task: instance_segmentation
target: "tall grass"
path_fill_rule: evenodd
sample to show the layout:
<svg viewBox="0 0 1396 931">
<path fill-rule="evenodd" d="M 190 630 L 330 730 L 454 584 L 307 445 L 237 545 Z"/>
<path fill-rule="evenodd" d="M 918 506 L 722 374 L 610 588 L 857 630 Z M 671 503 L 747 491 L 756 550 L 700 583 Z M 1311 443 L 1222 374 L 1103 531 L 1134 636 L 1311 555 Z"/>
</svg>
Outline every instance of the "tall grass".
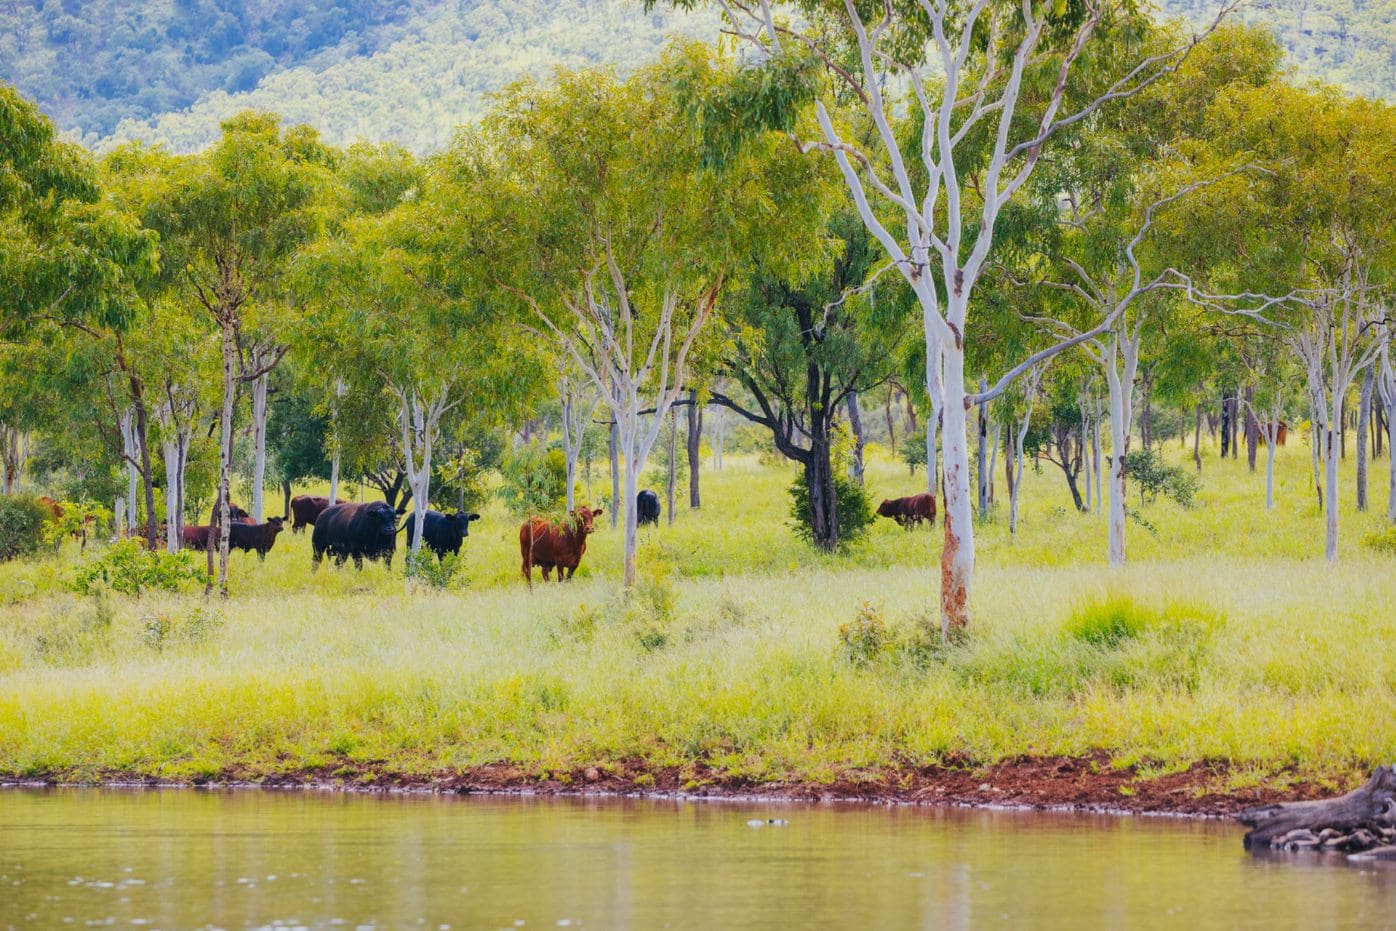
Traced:
<svg viewBox="0 0 1396 931">
<path fill-rule="evenodd" d="M 995 520 L 982 526 L 972 636 L 949 648 L 925 636 L 934 611 L 938 535 L 883 524 L 845 556 L 827 557 L 796 541 L 784 523 L 791 472 L 740 460 L 705 478 L 704 508 L 644 534 L 642 584 L 630 596 L 619 591 L 620 536 L 605 526 L 594 536 L 575 583 L 525 589 L 519 577 L 516 526 L 494 507 L 471 529 L 457 586 L 442 593 L 378 566 L 311 573 L 308 540 L 284 535 L 266 562 L 235 554 L 232 598 L 207 604 L 195 593 L 85 599 L 63 589 L 78 555 L 0 566 L 0 773 L 94 777 L 114 770 L 170 778 L 380 770 L 421 776 L 501 762 L 541 775 L 595 766 L 688 769 L 695 777 L 822 780 L 951 758 L 988 762 L 1015 755 L 1108 752 L 1120 761 L 1175 766 L 1211 758 L 1257 769 L 1329 775 L 1396 758 L 1396 576 L 1390 556 L 1359 545 L 1381 516 L 1345 514 L 1344 562 L 1334 569 L 1321 561 L 1321 517 L 1313 506 L 1304 447 L 1291 445 L 1280 455 L 1279 510 L 1263 512 L 1263 480 L 1238 463 L 1207 460 L 1197 506 L 1187 512 L 1162 502 L 1148 512 L 1158 537 L 1131 525 L 1130 566 L 1114 572 L 1104 567 L 1104 527 L 1095 515 L 1076 515 L 1055 468 L 1028 477 L 1018 540 Z M 875 461 L 869 478 L 874 498 L 909 493 L 925 482 L 888 461 Z"/>
</svg>

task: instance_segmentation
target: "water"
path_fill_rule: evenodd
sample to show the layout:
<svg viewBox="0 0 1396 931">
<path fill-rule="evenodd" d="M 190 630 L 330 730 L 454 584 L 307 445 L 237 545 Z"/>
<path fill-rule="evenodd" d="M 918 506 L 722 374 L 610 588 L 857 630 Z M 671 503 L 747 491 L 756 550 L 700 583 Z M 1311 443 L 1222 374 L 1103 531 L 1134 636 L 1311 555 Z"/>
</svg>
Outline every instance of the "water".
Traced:
<svg viewBox="0 0 1396 931">
<path fill-rule="evenodd" d="M 1187 928 L 1191 931 L 1244 926 L 1396 928 L 1396 870 L 1309 857 L 1257 857 L 1242 850 L 1239 827 L 1219 822 L 880 807 L 402 797 L 244 791 L 0 790 L 0 928 L 94 927 L 643 928 Z"/>
</svg>

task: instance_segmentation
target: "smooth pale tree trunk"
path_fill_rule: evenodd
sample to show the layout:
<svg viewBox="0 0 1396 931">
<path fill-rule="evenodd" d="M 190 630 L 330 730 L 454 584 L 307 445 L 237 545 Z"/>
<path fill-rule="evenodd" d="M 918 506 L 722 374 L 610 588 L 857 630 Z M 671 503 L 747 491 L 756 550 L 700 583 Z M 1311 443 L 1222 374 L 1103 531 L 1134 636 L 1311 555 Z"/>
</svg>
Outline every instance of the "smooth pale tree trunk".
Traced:
<svg viewBox="0 0 1396 931">
<path fill-rule="evenodd" d="M 1092 436 L 1092 462 L 1090 467 L 1091 471 L 1087 478 L 1087 482 L 1094 481 L 1095 489 L 1095 509 L 1098 516 L 1101 512 L 1103 505 L 1102 476 L 1102 467 L 1103 463 L 1102 452 L 1101 430 L 1103 417 L 1102 402 L 1099 397 L 1093 397 Z"/>
<path fill-rule="evenodd" d="M 333 434 L 331 448 L 330 503 L 336 503 L 339 499 L 339 488 L 341 457 L 341 443 L 339 437 L 339 402 L 347 392 L 347 387 L 343 380 L 337 380 L 334 389 L 336 399 L 331 424 Z"/>
<path fill-rule="evenodd" d="M 169 552 L 176 553 L 182 546 L 185 521 L 184 507 L 185 497 L 185 482 L 192 428 L 192 405 L 184 420 L 173 409 L 173 399 L 160 409 L 165 467 L 166 525 L 166 545 Z"/>
<path fill-rule="evenodd" d="M 976 430 L 977 434 L 977 504 L 980 521 L 987 520 L 989 503 L 989 486 L 990 478 L 988 470 L 990 466 L 988 452 L 988 418 L 987 405 L 982 403 L 977 408 Z M 981 379 L 979 386 L 981 392 L 987 389 L 986 383 Z"/>
<path fill-rule="evenodd" d="M 1320 423 L 1321 406 L 1310 396 L 1311 416 L 1311 461 L 1314 485 L 1318 506 L 1321 511 L 1324 506 L 1324 491 L 1321 464 L 1323 435 Z"/>
<path fill-rule="evenodd" d="M 220 459 L 219 479 L 216 498 L 218 563 L 216 581 L 220 592 L 225 598 L 228 593 L 229 546 L 230 536 L 230 494 L 233 452 L 233 423 L 236 392 L 238 357 L 237 332 L 230 319 L 225 319 L 222 324 L 223 398 L 219 421 L 220 433 L 219 451 Z M 214 583 L 213 544 L 214 533 L 210 533 L 209 563 L 210 585 Z"/>
<path fill-rule="evenodd" d="M 1379 359 L 1377 393 L 1383 409 L 1387 434 L 1388 480 L 1388 506 L 1387 517 L 1389 521 L 1396 522 L 1396 368 L 1391 361 L 1389 344 L 1390 336 L 1388 332 L 1388 345 L 1383 347 Z"/>
<path fill-rule="evenodd" d="M 691 391 L 689 397 L 690 403 L 687 409 L 687 451 L 689 475 L 689 505 L 692 510 L 701 508 L 700 485 L 700 454 L 703 419 L 703 409 L 698 403 L 696 391 Z"/>
<path fill-rule="evenodd" d="M 1138 359 L 1139 340 L 1137 331 L 1133 336 L 1116 333 L 1107 346 L 1102 358 L 1108 387 L 1111 430 L 1108 535 L 1108 557 L 1111 566 L 1123 566 L 1126 560 L 1126 520 L 1127 516 L 1126 461 L 1130 439 L 1132 397 Z"/>
<path fill-rule="evenodd" d="M 1248 471 L 1253 474 L 1256 470 L 1258 445 L 1259 439 L 1259 428 L 1252 404 L 1254 397 L 1254 388 L 1248 385 L 1245 390 L 1245 422 L 1244 426 L 1248 463 Z"/>
<path fill-rule="evenodd" d="M 1369 366 L 1364 373 L 1361 388 L 1356 441 L 1356 500 L 1357 510 L 1365 512 L 1368 508 L 1368 434 L 1371 415 L 1374 389 L 1374 372 Z"/>
<path fill-rule="evenodd" d="M 574 445 L 572 435 L 573 409 L 574 400 L 564 386 L 561 402 L 562 426 L 565 462 L 565 502 L 568 513 L 572 512 L 576 507 L 575 496 L 577 455 L 579 444 Z"/>
<path fill-rule="evenodd" d="M 266 466 L 266 430 L 268 394 L 270 374 L 263 373 L 252 381 L 252 434 L 254 453 L 252 484 L 252 506 L 251 515 L 258 524 L 263 523 L 265 518 L 264 490 Z"/>
<path fill-rule="evenodd" d="M 942 633 L 948 636 L 957 634 L 967 628 L 969 621 L 969 599 L 973 578 L 975 556 L 966 410 L 964 355 L 959 347 L 948 345 L 943 347 L 944 397 L 942 435 L 943 477 L 945 513 L 943 522 L 944 542 L 941 560 L 941 611 Z"/>
<path fill-rule="evenodd" d="M 850 465 L 850 475 L 860 487 L 864 485 L 865 479 L 865 471 L 864 458 L 866 442 L 862 422 L 857 391 L 849 393 L 846 404 L 851 430 L 853 434 L 854 442 L 852 461 Z"/>
<path fill-rule="evenodd" d="M 1279 418 L 1276 412 L 1263 427 L 1266 443 L 1266 511 L 1274 511 L 1274 468 L 1279 427 Z"/>
<path fill-rule="evenodd" d="M 619 457 L 618 426 L 613 418 L 609 431 L 608 450 L 611 485 L 611 507 L 610 520 L 613 530 L 617 525 L 621 511 Z M 625 504 L 624 510 L 627 512 L 633 509 L 633 498 Z"/>
<path fill-rule="evenodd" d="M 410 551 L 410 559 L 419 559 L 424 537 L 424 528 L 429 502 L 433 452 L 442 416 L 456 404 L 449 400 L 451 385 L 446 384 L 430 401 L 415 387 L 408 389 L 394 388 L 399 400 L 399 424 L 401 428 L 406 477 L 413 499 L 414 538 Z"/>
<path fill-rule="evenodd" d="M 1326 433 L 1325 461 L 1324 465 L 1325 479 L 1325 557 L 1331 563 L 1338 561 L 1339 513 L 1337 492 L 1338 488 L 1338 467 L 1340 456 L 1337 449 L 1338 432 L 1330 428 Z"/>
<path fill-rule="evenodd" d="M 1013 439 L 1013 447 L 1012 478 L 1009 489 L 1010 498 L 1009 507 L 1009 530 L 1011 535 L 1016 535 L 1019 502 L 1024 466 L 1024 442 L 1029 431 L 1036 394 L 1041 375 L 1040 370 L 1033 369 L 1029 374 L 1024 393 L 1025 410 Z"/>
<path fill-rule="evenodd" d="M 995 478 L 1002 431 L 1002 424 L 995 422 L 991 439 L 989 445 L 991 451 L 988 472 L 988 499 L 990 506 L 995 505 Z"/>
<path fill-rule="evenodd" d="M 133 536 L 137 526 L 138 514 L 136 503 L 138 494 L 139 472 L 135 463 L 138 451 L 134 425 L 134 414 L 130 409 L 121 414 L 120 427 L 123 449 L 123 457 L 127 474 L 127 492 L 126 499 L 129 503 L 129 509 L 124 527 L 124 535 Z"/>
<path fill-rule="evenodd" d="M 330 495 L 329 499 L 331 503 L 339 502 L 340 463 L 340 450 L 337 442 L 333 449 L 331 463 L 330 486 Z"/>
<path fill-rule="evenodd" d="M 935 495 L 939 492 L 940 465 L 937 447 L 937 432 L 942 421 L 945 400 L 943 348 L 934 329 L 926 328 L 927 367 L 926 388 L 931 407 L 926 426 L 926 456 L 928 493 Z"/>
<path fill-rule="evenodd" d="M 676 476 L 677 442 L 677 413 L 671 408 L 668 418 L 669 424 L 667 455 L 666 490 L 667 506 L 667 525 L 673 526 L 675 519 Z"/>
<path fill-rule="evenodd" d="M 1088 392 L 1084 387 L 1077 399 L 1081 420 L 1079 446 L 1082 458 L 1086 465 L 1086 475 L 1084 505 L 1084 510 L 1088 512 L 1092 506 L 1092 488 L 1089 451 L 1090 414 L 1088 408 Z M 1062 450 L 1063 462 L 1067 454 Z"/>
</svg>

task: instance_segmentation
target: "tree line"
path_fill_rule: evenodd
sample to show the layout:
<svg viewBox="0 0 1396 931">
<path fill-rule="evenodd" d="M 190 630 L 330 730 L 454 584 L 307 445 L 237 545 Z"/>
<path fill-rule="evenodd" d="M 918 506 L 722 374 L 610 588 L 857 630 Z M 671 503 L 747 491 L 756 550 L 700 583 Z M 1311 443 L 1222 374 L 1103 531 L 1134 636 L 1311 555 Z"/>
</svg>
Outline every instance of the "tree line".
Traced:
<svg viewBox="0 0 1396 931">
<path fill-rule="evenodd" d="M 703 408 L 728 411 L 766 430 L 777 452 L 801 465 L 801 507 L 815 544 L 836 550 L 865 432 L 859 398 L 897 386 L 918 421 L 928 488 L 944 497 L 940 617 L 948 635 L 968 625 L 977 514 L 984 515 L 1002 447 L 1013 533 L 1025 458 L 1032 454 L 1061 467 L 1077 507 L 1105 511 L 1110 562 L 1125 561 L 1131 461 L 1138 475 L 1167 415 L 1180 433 L 1222 402 L 1224 444 L 1242 419 L 1252 450 L 1263 434 L 1271 464 L 1280 429 L 1306 418 L 1313 431 L 1315 492 L 1327 514 L 1326 555 L 1337 559 L 1340 447 L 1355 394 L 1360 454 L 1396 411 L 1389 319 L 1391 219 L 1383 201 L 1396 169 L 1396 124 L 1387 105 L 1289 81 L 1270 35 L 1218 19 L 1199 31 L 1152 21 L 1129 6 L 799 2 L 788 20 L 763 2 L 722 3 L 736 50 L 675 41 L 657 63 L 624 76 L 600 67 L 515 82 L 445 150 L 422 160 L 393 145 L 328 146 L 311 128 L 252 111 L 225 121 L 217 144 L 189 156 L 131 143 L 96 159 L 57 139 L 48 120 L 13 90 L 4 91 L 4 231 L 0 427 L 6 489 L 38 454 L 82 470 L 96 447 L 123 463 L 152 548 L 164 510 L 168 546 L 178 547 L 191 450 L 204 447 L 218 511 L 217 581 L 227 585 L 229 508 L 240 435 L 246 432 L 254 518 L 261 519 L 276 390 L 310 410 L 281 440 L 329 460 L 333 487 L 343 467 L 409 491 L 421 515 L 445 482 L 482 467 L 482 451 L 552 399 L 560 428 L 569 507 L 588 422 L 603 421 L 625 533 L 625 583 L 637 578 L 635 494 L 672 410 L 689 410 L 688 448 L 696 449 Z"/>
</svg>

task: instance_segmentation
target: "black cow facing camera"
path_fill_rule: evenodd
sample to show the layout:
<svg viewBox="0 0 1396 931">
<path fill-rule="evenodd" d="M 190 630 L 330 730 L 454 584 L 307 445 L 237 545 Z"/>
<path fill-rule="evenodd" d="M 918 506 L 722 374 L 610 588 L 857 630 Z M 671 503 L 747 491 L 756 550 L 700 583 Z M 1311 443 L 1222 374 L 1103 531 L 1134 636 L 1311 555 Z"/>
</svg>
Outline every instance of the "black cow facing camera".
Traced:
<svg viewBox="0 0 1396 931">
<path fill-rule="evenodd" d="M 423 544 L 440 559 L 444 559 L 447 553 L 458 554 L 465 538 L 469 536 L 469 526 L 471 522 L 480 518 L 480 514 L 459 512 L 448 515 L 434 510 L 427 510 L 424 515 Z M 418 516 L 415 512 L 406 516 L 405 527 L 407 534 L 407 545 L 410 550 L 416 538 Z"/>
</svg>

